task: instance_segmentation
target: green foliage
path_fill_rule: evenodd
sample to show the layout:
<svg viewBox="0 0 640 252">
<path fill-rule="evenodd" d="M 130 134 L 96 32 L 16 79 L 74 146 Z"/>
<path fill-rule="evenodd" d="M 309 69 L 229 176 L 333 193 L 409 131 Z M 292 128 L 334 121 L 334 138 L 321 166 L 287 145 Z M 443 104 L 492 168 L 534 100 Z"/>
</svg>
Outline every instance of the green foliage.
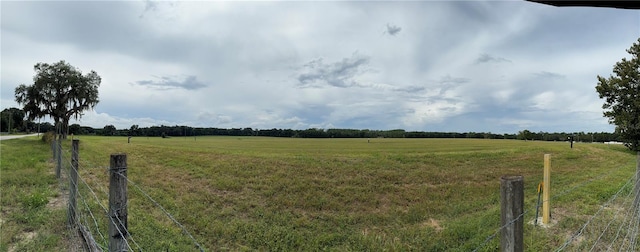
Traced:
<svg viewBox="0 0 640 252">
<path fill-rule="evenodd" d="M 111 136 L 115 135 L 116 131 L 116 127 L 113 125 L 105 125 L 102 131 L 102 135 L 107 136 Z"/>
<path fill-rule="evenodd" d="M 38 63 L 33 67 L 36 73 L 34 77 L 34 83 L 31 85 L 20 84 L 15 90 L 15 99 L 18 104 L 24 105 L 23 109 L 30 120 L 47 116 L 52 117 L 56 125 L 60 124 L 65 139 L 71 116 L 77 119 L 81 117 L 83 111 L 91 109 L 97 105 L 98 101 L 98 88 L 102 79 L 94 70 L 82 76 L 82 72 L 65 61 L 60 61 L 54 64 Z"/>
<path fill-rule="evenodd" d="M 16 108 L 7 108 L 0 112 L 0 132 L 6 132 L 25 131 L 27 128 L 26 122 L 24 121 L 25 113 L 23 110 Z"/>
<path fill-rule="evenodd" d="M 73 124 L 69 126 L 69 134 L 79 135 L 84 134 L 82 127 L 78 124 Z"/>
<path fill-rule="evenodd" d="M 526 130 L 520 131 L 518 133 L 517 139 L 520 140 L 534 140 L 533 133 L 528 130 L 524 129 Z"/>
<path fill-rule="evenodd" d="M 45 133 L 44 133 L 41 138 L 42 141 L 49 144 L 54 141 L 56 136 L 54 132 L 53 131 L 49 131 Z"/>
<path fill-rule="evenodd" d="M 34 192 L 34 193 L 27 195 L 23 196 L 22 199 L 22 203 L 23 207 L 27 210 L 38 209 L 44 207 L 48 202 L 48 198 L 44 193 L 40 192 Z"/>
<path fill-rule="evenodd" d="M 609 122 L 616 125 L 616 132 L 620 133 L 627 147 L 632 150 L 636 151 L 640 151 L 640 38 L 627 51 L 631 56 L 630 61 L 625 58 L 615 64 L 613 70 L 614 75 L 610 75 L 609 78 L 598 76 L 598 82 L 596 89 L 600 98 L 604 98 L 605 102 L 602 107 L 605 109 L 604 116 L 609 118 Z"/>
</svg>

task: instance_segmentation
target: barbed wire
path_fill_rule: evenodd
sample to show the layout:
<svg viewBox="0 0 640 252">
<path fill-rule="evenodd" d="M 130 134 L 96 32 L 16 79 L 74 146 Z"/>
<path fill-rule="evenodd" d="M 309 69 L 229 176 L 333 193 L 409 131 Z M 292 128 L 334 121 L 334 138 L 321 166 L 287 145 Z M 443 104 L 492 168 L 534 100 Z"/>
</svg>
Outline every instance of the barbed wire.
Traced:
<svg viewBox="0 0 640 252">
<path fill-rule="evenodd" d="M 600 207 L 596 213 L 589 218 L 576 233 L 575 233 L 568 239 L 560 247 L 555 250 L 557 251 L 561 251 L 565 248 L 574 240 L 581 235 L 586 228 L 596 216 L 602 212 L 605 208 L 607 206 L 614 200 L 615 200 L 625 187 L 633 181 L 634 177 L 635 176 L 632 176 L 610 199 L 602 205 Z"/>
<path fill-rule="evenodd" d="M 138 249 L 138 251 L 143 251 L 139 245 L 135 240 L 127 228 L 125 231 L 127 235 L 127 237 L 131 239 L 131 240 Z M 119 215 L 114 215 L 114 216 L 118 221 L 120 224 L 120 225 L 124 227 L 125 225 L 122 221 L 118 216 Z M 115 225 L 116 229 L 118 229 L 119 231 L 118 225 Z M 118 232 L 122 234 L 120 231 Z M 126 238 L 125 240 L 127 240 Z"/>
<path fill-rule="evenodd" d="M 578 184 L 556 194 L 552 197 L 550 199 L 541 201 L 540 204 L 553 200 L 565 195 L 594 181 L 598 179 L 602 179 L 607 177 L 612 174 L 611 169 L 601 173 L 595 176 L 594 176 L 587 180 L 583 181 Z M 474 249 L 473 252 L 477 252 L 497 236 L 500 232 L 503 229 L 519 220 L 519 219 L 524 217 L 524 215 L 534 210 L 539 204 L 535 204 L 533 208 L 529 208 L 510 222 L 497 228 L 493 233 L 485 238 L 483 242 Z M 622 167 L 621 165 L 616 169 L 621 169 Z"/>
<path fill-rule="evenodd" d="M 628 223 L 627 230 L 632 230 L 626 234 L 624 240 L 628 241 L 628 248 L 634 250 L 637 244 L 638 224 L 633 222 L 637 215 L 637 206 L 630 206 L 634 211 L 629 211 L 623 222 L 619 227 L 613 240 L 609 247 L 617 240 L 624 224 Z M 574 240 L 581 235 L 594 219 L 612 202 L 619 196 L 623 189 L 627 187 L 635 177 L 634 175 L 613 195 L 603 204 L 600 207 L 575 233 L 560 246 L 556 251 L 560 251 L 564 249 Z M 202 247 L 185 227 L 170 213 L 144 190 L 139 186 L 121 173 L 116 173 L 124 178 L 157 207 L 171 220 L 190 238 L 200 251 L 205 251 Z M 612 175 L 612 170 L 607 170 L 556 194 L 548 200 L 554 200 L 597 180 L 605 178 Z M 511 221 L 497 228 L 491 235 L 487 236 L 481 244 L 472 251 L 476 252 L 496 237 L 501 230 L 521 219 L 533 209 L 528 209 Z M 621 209 L 618 209 L 614 217 L 609 221 L 592 246 L 591 251 L 595 248 L 618 215 Z M 94 191 L 78 173 L 78 177 L 82 181 L 97 201 L 99 206 L 108 214 L 109 212 L 101 203 L 98 197 Z M 82 200 L 93 220 L 97 230 L 104 242 L 105 240 L 104 236 L 100 233 L 98 223 L 83 196 L 80 194 Z M 90 162 L 82 161 L 83 166 L 97 168 L 108 170 L 110 167 L 92 165 Z M 140 252 L 142 249 L 132 236 L 129 231 L 125 229 L 125 232 Z M 118 227 L 112 217 L 108 218 L 114 225 L 121 236 L 126 237 Z M 70 151 L 67 150 L 58 152 L 61 158 L 70 153 Z M 125 244 L 131 250 L 133 250 L 125 237 Z M 123 222 L 115 215 L 118 222 L 123 226 Z M 628 197 L 632 191 L 630 191 L 625 202 L 629 201 Z M 535 209 L 538 205 L 537 203 L 533 208 Z M 624 244 L 619 248 L 622 250 Z M 69 167 L 74 167 L 71 163 Z M 108 196 L 104 190 L 102 192 Z M 618 169 L 622 169 L 621 165 Z"/>
<path fill-rule="evenodd" d="M 114 173 L 123 177 L 156 206 L 176 224 L 194 243 L 200 251 L 205 251 L 204 249 L 180 222 L 155 200 L 145 191 L 139 186 L 121 173 Z M 92 188 L 80 174 L 76 171 L 78 177 L 89 191 L 94 197 L 100 207 L 104 210 L 107 215 L 109 212 L 105 206 L 101 204 L 100 199 Z M 92 167 L 107 171 L 112 168 L 108 166 L 97 166 L 85 160 L 78 160 L 78 165 L 84 167 Z M 59 152 L 61 159 L 69 160 L 63 164 L 69 164 L 69 167 L 73 167 L 71 159 L 65 158 L 65 154 L 69 154 L 73 151 L 67 150 Z M 83 201 L 94 221 L 97 231 L 105 242 L 104 237 L 100 231 L 96 220 L 93 214 L 88 207 L 83 196 Z M 135 240 L 128 230 L 125 230 L 125 232 L 140 252 L 143 251 L 140 245 Z M 118 229 L 116 224 L 112 217 L 108 217 L 118 230 L 119 234 L 123 235 L 122 231 Z M 122 220 L 120 220 L 118 216 L 114 216 L 122 226 L 124 226 Z M 101 189 L 101 191 L 108 197 L 108 193 Z M 132 250 L 131 246 L 127 243 L 127 247 Z M 55 145 L 60 148 L 61 148 L 61 145 Z"/>
<path fill-rule="evenodd" d="M 179 226 L 182 230 L 194 243 L 201 252 L 205 251 L 204 250 L 203 248 L 183 225 L 179 222 L 163 207 L 147 193 L 135 183 L 127 178 L 127 177 L 121 174 L 118 175 L 122 176 L 148 199 L 159 208 L 160 208 L 165 215 L 172 220 L 175 224 Z"/>
<path fill-rule="evenodd" d="M 77 169 L 73 165 L 71 160 L 69 160 L 69 169 L 64 169 L 70 172 L 72 169 L 76 173 L 78 177 L 94 196 L 98 204 L 105 212 L 105 214 L 109 215 L 109 219 L 112 223 L 115 228 L 124 240 L 126 245 L 130 249 L 128 250 L 133 250 L 128 242 L 127 237 L 132 240 L 137 247 L 139 251 L 143 251 L 142 250 L 139 245 L 135 241 L 128 230 L 125 230 L 128 236 L 124 236 L 118 225 L 115 222 L 106 208 L 101 202 L 98 197 L 93 190 L 79 173 Z M 79 195 L 86 206 L 88 211 L 92 217 L 95 223 L 97 232 L 99 233 L 105 243 L 106 241 L 100 230 L 96 220 L 92 212 L 81 193 L 80 192 L 78 189 L 78 196 Z M 116 214 L 115 216 L 121 225 L 125 226 Z M 73 185 L 75 185 L 76 189 L 79 188 L 77 183 Z M 61 157 L 65 157 L 61 154 L 64 152 L 60 151 Z M 69 179 L 71 182 L 73 180 Z"/>
<path fill-rule="evenodd" d="M 634 241 L 633 242 L 634 236 L 638 235 L 637 234 L 637 231 L 631 232 L 628 231 L 637 228 L 638 223 L 637 219 L 638 211 L 638 206 L 634 205 L 631 212 L 630 211 L 629 223 L 627 227 L 627 233 L 624 238 L 622 246 L 620 248 L 620 252 L 624 246 L 624 241 L 628 241 L 628 248 L 631 248 Z M 633 225 L 633 229 L 632 229 L 632 225 Z"/>
<path fill-rule="evenodd" d="M 78 193 L 79 197 L 80 195 L 81 200 L 85 206 L 85 207 L 92 219 L 95 226 L 95 228 L 98 234 L 101 238 L 103 243 L 107 245 L 107 241 L 104 235 L 100 232 L 100 228 L 98 222 L 86 201 L 82 193 Z M 89 226 L 86 220 L 86 216 L 85 219 L 85 226 Z M 80 211 L 76 211 L 79 213 L 80 213 Z"/>
<path fill-rule="evenodd" d="M 620 213 L 625 206 L 626 206 L 627 202 L 631 202 L 630 198 L 631 199 L 630 195 L 632 195 L 633 190 L 629 190 L 629 192 L 626 196 L 625 199 L 621 205 L 616 211 L 613 218 L 608 222 L 606 226 L 602 231 L 590 249 L 590 251 L 593 251 L 598 243 L 604 236 L 604 235 L 609 228 L 615 220 L 617 220 Z"/>
<path fill-rule="evenodd" d="M 124 240 L 125 244 L 129 250 L 133 250 L 130 245 L 128 241 L 127 236 L 125 236 L 113 219 L 113 217 L 117 218 L 120 222 L 121 223 L 122 223 L 119 219 L 117 215 L 113 215 L 112 217 L 110 213 L 108 217 L 108 218 L 111 222 L 120 236 Z"/>
<path fill-rule="evenodd" d="M 76 173 L 78 177 L 85 186 L 85 187 L 91 191 L 96 199 L 96 201 L 106 212 L 106 208 L 100 203 L 100 201 L 97 196 L 86 182 L 79 173 L 77 169 L 73 165 L 71 160 L 69 158 L 69 169 L 65 169 L 70 182 L 74 185 L 77 191 L 77 194 L 80 198 L 90 216 L 94 223 L 96 231 L 101 238 L 104 243 L 107 244 L 107 242 L 104 236 L 100 230 L 97 219 L 95 217 L 84 196 L 81 192 L 78 183 L 73 183 L 73 180 L 70 179 L 72 169 Z M 86 219 L 86 215 L 85 217 L 83 213 L 83 216 L 85 220 L 85 226 L 89 226 Z M 75 212 L 79 215 L 81 214 L 80 210 Z M 99 245 L 103 250 L 104 246 Z"/>
</svg>

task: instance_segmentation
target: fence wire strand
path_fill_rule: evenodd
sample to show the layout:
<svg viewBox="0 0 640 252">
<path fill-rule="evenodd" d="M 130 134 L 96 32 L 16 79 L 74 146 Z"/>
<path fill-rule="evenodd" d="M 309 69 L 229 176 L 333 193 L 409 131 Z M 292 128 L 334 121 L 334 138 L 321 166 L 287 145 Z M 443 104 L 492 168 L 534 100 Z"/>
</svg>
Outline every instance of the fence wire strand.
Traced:
<svg viewBox="0 0 640 252">
<path fill-rule="evenodd" d="M 596 213 L 591 216 L 582 226 L 581 228 L 568 239 L 557 249 L 554 251 L 561 251 L 567 247 L 571 242 L 581 235 L 588 225 L 592 222 L 594 218 L 600 214 L 610 203 L 618 197 L 618 196 L 623 190 L 629 184 L 633 181 L 634 177 L 632 176 L 608 201 L 602 205 L 600 207 Z"/>
<path fill-rule="evenodd" d="M 121 174 L 118 175 L 122 176 L 132 185 L 156 206 L 161 209 L 164 214 L 173 221 L 176 225 L 180 227 L 185 234 L 191 239 L 200 251 L 204 251 L 203 247 L 202 247 L 185 227 L 179 222 L 163 207 L 147 193 L 135 183 L 127 178 L 127 177 Z"/>
<path fill-rule="evenodd" d="M 628 202 L 631 202 L 631 197 L 633 190 L 629 190 L 629 192 L 625 197 L 625 199 L 620 207 L 618 207 L 615 213 L 613 218 L 608 222 L 606 226 L 602 231 L 590 249 L 590 251 L 595 251 L 593 250 L 597 247 L 596 246 L 604 236 L 606 232 L 610 227 L 615 220 L 618 220 L 618 217 L 622 211 L 626 206 Z"/>
<path fill-rule="evenodd" d="M 588 179 L 577 184 L 567 189 L 556 194 L 547 201 L 541 201 L 540 204 L 556 199 L 570 193 L 579 188 L 586 186 L 586 185 L 595 181 L 599 179 L 602 179 L 612 175 L 612 170 L 608 170 Z M 482 243 L 475 248 L 472 252 L 477 252 L 485 246 L 499 234 L 501 230 L 512 224 L 521 218 L 525 218 L 523 216 L 532 211 L 536 208 L 538 204 L 535 204 L 533 208 L 530 208 L 525 211 L 516 218 L 510 222 L 497 228 L 493 233 L 485 238 Z M 627 181 L 621 189 L 625 187 L 631 181 Z M 635 175 L 633 175 L 630 180 L 634 179 Z M 616 169 L 620 169 L 623 167 L 621 166 Z"/>
<path fill-rule="evenodd" d="M 170 219 L 191 239 L 196 247 L 201 251 L 205 251 L 203 247 L 199 244 L 187 229 L 178 221 L 163 207 L 146 192 L 142 188 L 119 172 L 115 174 L 122 176 L 166 215 Z M 84 178 L 78 172 L 78 178 L 87 189 L 101 208 L 102 208 L 106 215 L 110 215 L 108 210 L 102 203 L 92 186 L 90 186 Z M 100 230 L 97 219 L 95 217 L 82 193 L 77 192 L 81 199 L 93 221 L 96 230 L 104 243 L 107 243 L 105 237 Z M 113 218 L 109 216 L 108 219 L 117 229 L 118 233 L 124 237 L 128 237 L 134 245 L 139 251 L 144 251 L 135 240 L 128 230 L 121 231 Z M 59 144 L 54 145 L 60 149 L 59 158 L 66 161 L 62 163 L 64 167 L 68 164 L 69 168 L 64 170 L 70 171 L 73 166 L 71 159 L 67 156 L 73 151 L 69 150 L 61 150 L 62 146 Z M 107 172 L 111 169 L 111 167 L 94 165 L 84 160 L 78 160 L 78 165 L 83 167 L 94 168 L 98 168 Z M 102 186 L 98 186 L 103 194 L 108 198 L 108 194 Z M 134 250 L 127 240 L 128 239 L 124 239 L 127 247 L 130 250 Z M 113 216 L 123 227 L 123 223 L 118 216 Z M 82 214 L 86 224 L 88 222 L 86 215 Z M 77 184 L 74 185 L 79 189 Z M 125 233 L 128 236 L 124 236 Z"/>
<path fill-rule="evenodd" d="M 640 210 L 639 206 L 634 204 L 629 204 L 628 209 L 622 216 L 622 222 L 615 232 L 615 236 L 606 247 L 607 251 L 611 250 L 623 233 L 625 233 L 622 241 L 620 242 L 619 251 L 624 251 L 625 246 L 628 251 L 633 251 L 637 248 L 638 236 L 640 229 L 640 224 L 639 220 Z M 127 248 L 132 251 L 134 251 L 128 240 L 134 244 L 138 251 L 143 251 L 141 247 L 135 240 L 128 229 L 123 231 L 119 229 L 114 217 L 121 226 L 124 226 L 123 222 L 117 215 L 111 216 L 109 210 L 103 205 L 95 192 L 82 176 L 78 172 L 78 177 L 108 217 L 107 218 L 116 228 L 117 232 L 123 237 Z M 561 251 L 565 249 L 576 239 L 582 235 L 596 217 L 602 213 L 604 209 L 610 205 L 631 182 L 635 179 L 638 184 L 638 179 L 635 174 L 627 182 L 598 209 L 586 222 L 559 247 L 555 251 Z M 170 213 L 139 186 L 121 173 L 115 173 L 123 177 L 143 195 L 157 207 L 189 237 L 200 251 L 204 251 L 204 249 L 196 240 L 188 230 Z M 620 213 L 631 200 L 630 196 L 634 191 L 630 190 L 622 204 L 617 210 L 612 218 L 606 225 L 593 242 L 590 251 L 594 251 L 614 221 L 618 220 Z M 592 177 L 554 195 L 549 201 L 561 197 L 587 185 L 597 180 L 605 178 L 613 174 L 610 169 Z M 501 230 L 521 219 L 527 214 L 537 207 L 536 203 L 533 208 L 528 209 L 511 221 L 499 227 L 490 235 L 485 238 L 473 251 L 478 251 L 485 246 L 499 234 Z M 106 244 L 107 240 L 100 230 L 99 224 L 84 195 L 80 192 L 78 183 L 75 184 L 81 200 L 93 223 L 93 224 L 103 243 Z M 54 146 L 58 148 L 57 155 L 59 159 L 69 160 L 69 162 L 57 162 L 62 170 L 67 164 L 69 168 L 64 170 L 69 171 L 75 169 L 69 157 L 71 150 L 63 150 L 61 142 L 58 141 Z M 94 165 L 84 160 L 78 160 L 78 164 L 84 167 L 97 168 L 103 169 L 108 171 L 111 167 Z M 87 214 L 82 211 L 76 211 L 79 217 L 83 219 L 86 226 L 90 226 Z M 100 186 L 100 191 L 108 197 L 108 193 Z M 60 183 L 61 189 L 65 189 L 63 183 Z M 102 244 L 97 245 L 104 249 Z M 69 173 L 66 174 L 70 177 Z"/>
</svg>

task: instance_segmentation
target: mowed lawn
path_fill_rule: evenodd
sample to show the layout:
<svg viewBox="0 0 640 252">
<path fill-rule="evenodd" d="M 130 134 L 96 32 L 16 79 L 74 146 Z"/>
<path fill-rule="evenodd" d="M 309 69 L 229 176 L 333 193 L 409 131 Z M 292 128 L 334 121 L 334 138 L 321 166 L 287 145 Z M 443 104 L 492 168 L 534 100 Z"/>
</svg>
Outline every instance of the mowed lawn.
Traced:
<svg viewBox="0 0 640 252">
<path fill-rule="evenodd" d="M 448 250 L 469 251 L 478 248 L 482 251 L 495 251 L 499 245 L 499 237 L 483 242 L 500 227 L 499 182 L 502 175 L 523 175 L 525 179 L 525 223 L 534 219 L 537 196 L 536 187 L 542 179 L 543 154 L 552 154 L 552 192 L 563 193 L 552 199 L 552 217 L 559 223 L 547 229 L 525 224 L 525 248 L 529 251 L 554 249 L 574 232 L 612 195 L 616 193 L 635 171 L 635 155 L 620 146 L 578 143 L 571 150 L 568 143 L 506 140 L 454 139 L 376 139 L 314 139 L 251 137 L 188 137 L 158 138 L 134 137 L 128 145 L 126 137 L 80 136 L 80 175 L 91 186 L 105 206 L 108 202 L 108 175 L 106 171 L 111 153 L 128 153 L 128 178 L 152 197 L 186 228 L 205 249 L 213 251 L 238 250 L 285 251 L 318 250 L 351 251 L 421 251 Z M 129 184 L 129 228 L 136 245 L 147 251 L 171 250 L 180 251 L 195 249 L 194 243 L 158 208 L 133 186 Z M 94 212 L 101 212 L 97 204 L 90 204 Z M 106 221 L 102 221 L 101 232 L 106 233 Z M 92 197 L 86 189 L 81 188 L 82 194 Z M 69 149 L 70 141 L 66 141 L 64 149 Z"/>
</svg>

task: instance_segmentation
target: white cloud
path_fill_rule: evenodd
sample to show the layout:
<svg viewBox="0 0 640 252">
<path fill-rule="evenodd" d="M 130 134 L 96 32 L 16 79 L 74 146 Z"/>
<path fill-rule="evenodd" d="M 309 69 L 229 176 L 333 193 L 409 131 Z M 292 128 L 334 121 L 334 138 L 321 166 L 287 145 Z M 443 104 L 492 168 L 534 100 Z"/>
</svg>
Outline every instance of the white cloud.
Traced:
<svg viewBox="0 0 640 252">
<path fill-rule="evenodd" d="M 100 101 L 94 112 L 87 112 L 79 123 L 96 127 L 112 124 L 121 129 L 133 125 L 185 125 L 205 127 L 302 128 L 350 128 L 427 130 L 451 128 L 462 131 L 516 132 L 524 127 L 550 131 L 613 130 L 601 116 L 600 101 L 595 92 L 596 75 L 608 76 L 614 63 L 627 55 L 625 51 L 638 37 L 637 12 L 602 8 L 555 8 L 525 1 L 505 2 L 484 1 L 466 2 L 156 2 L 3 2 L 1 20 L 2 37 L 0 106 L 16 106 L 12 92 L 18 84 L 32 82 L 34 63 L 64 60 L 86 72 L 94 70 L 101 76 Z"/>
</svg>

